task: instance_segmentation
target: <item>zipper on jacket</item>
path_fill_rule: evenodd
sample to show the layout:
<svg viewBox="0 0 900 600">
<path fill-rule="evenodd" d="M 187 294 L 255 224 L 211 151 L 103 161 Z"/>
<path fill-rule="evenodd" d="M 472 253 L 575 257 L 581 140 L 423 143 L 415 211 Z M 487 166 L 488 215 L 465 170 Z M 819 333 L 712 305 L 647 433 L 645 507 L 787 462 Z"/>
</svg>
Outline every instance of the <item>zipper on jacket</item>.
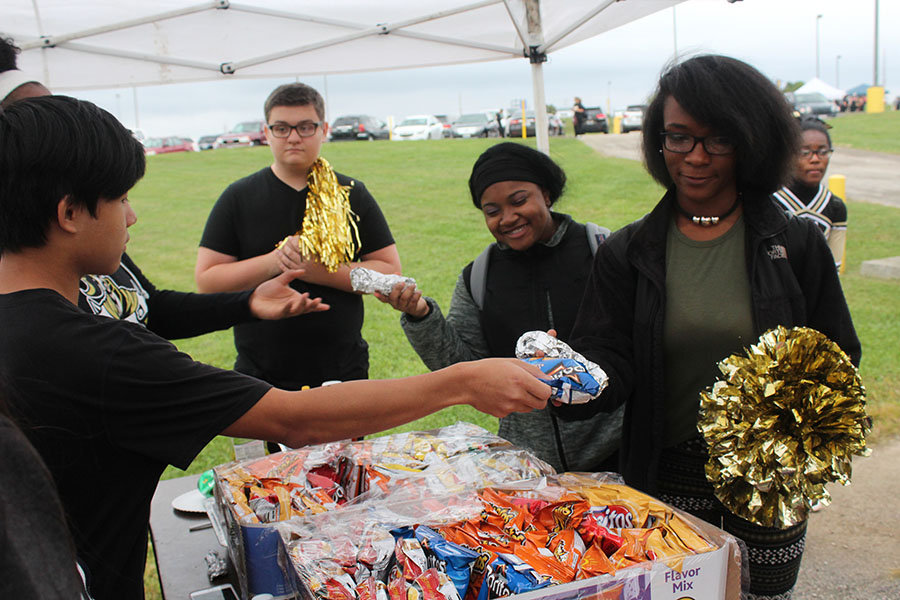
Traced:
<svg viewBox="0 0 900 600">
<path fill-rule="evenodd" d="M 568 463 L 561 436 L 558 420 L 551 407 L 548 406 L 548 412 L 550 416 L 554 432 L 554 436 L 558 453 L 563 471 L 569 471 Z M 545 289 L 548 323 L 550 329 L 555 329 L 555 325 L 553 315 L 552 306 L 549 289 Z"/>
</svg>

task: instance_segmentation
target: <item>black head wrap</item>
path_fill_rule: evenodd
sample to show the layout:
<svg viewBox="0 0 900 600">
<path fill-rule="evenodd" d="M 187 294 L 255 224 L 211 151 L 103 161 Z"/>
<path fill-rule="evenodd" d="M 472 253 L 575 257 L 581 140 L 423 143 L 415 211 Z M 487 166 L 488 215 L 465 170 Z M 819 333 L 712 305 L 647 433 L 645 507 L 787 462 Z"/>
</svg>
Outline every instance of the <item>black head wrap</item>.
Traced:
<svg viewBox="0 0 900 600">
<path fill-rule="evenodd" d="M 469 181 L 469 186 L 475 208 L 481 209 L 481 198 L 485 190 L 492 184 L 504 181 L 525 181 L 533 183 L 547 191 L 551 205 L 561 196 L 566 180 L 565 173 L 555 162 L 546 155 L 525 145 L 511 142 L 505 142 L 493 146 L 480 155 L 473 168 Z"/>
</svg>

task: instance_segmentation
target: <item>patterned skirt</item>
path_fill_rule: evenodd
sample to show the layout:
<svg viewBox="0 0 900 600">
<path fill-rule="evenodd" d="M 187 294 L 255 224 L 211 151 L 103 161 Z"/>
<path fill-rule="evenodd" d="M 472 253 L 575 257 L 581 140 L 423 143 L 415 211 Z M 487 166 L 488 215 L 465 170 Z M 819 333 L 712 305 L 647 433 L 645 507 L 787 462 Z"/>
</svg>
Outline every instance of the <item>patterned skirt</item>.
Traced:
<svg viewBox="0 0 900 600">
<path fill-rule="evenodd" d="M 769 528 L 756 525 L 731 513 L 714 495 L 712 485 L 707 481 L 704 468 L 708 458 L 705 441 L 698 437 L 663 450 L 660 460 L 657 494 L 660 500 L 698 517 L 720 528 L 742 540 L 747 545 L 750 582 L 749 599 L 790 600 L 799 571 L 804 547 L 807 526 L 806 522 L 784 529 Z"/>
</svg>

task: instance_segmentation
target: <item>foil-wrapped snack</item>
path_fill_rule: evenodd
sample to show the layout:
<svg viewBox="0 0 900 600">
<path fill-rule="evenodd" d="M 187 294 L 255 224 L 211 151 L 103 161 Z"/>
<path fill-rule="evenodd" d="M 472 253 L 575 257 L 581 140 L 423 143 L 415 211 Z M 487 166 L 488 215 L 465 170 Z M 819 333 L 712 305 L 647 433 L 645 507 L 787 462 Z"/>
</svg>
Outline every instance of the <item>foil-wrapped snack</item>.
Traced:
<svg viewBox="0 0 900 600">
<path fill-rule="evenodd" d="M 385 295 L 389 294 L 394 286 L 398 283 L 403 283 L 407 286 L 415 286 L 417 282 L 413 278 L 392 274 L 385 274 L 363 267 L 355 267 L 350 272 L 350 279 L 353 290 L 359 292 L 369 294 L 377 291 Z"/>
<path fill-rule="evenodd" d="M 608 376 L 603 369 L 574 350 L 564 342 L 542 331 L 530 331 L 522 334 L 516 343 L 516 357 L 523 360 L 534 359 L 540 351 L 546 359 L 568 359 L 579 363 L 579 367 L 584 368 L 583 374 L 589 376 L 585 378 L 585 385 L 573 384 L 571 378 L 566 378 L 567 384 L 564 390 L 561 384 L 562 380 L 558 378 L 547 382 L 555 387 L 557 392 L 554 398 L 568 404 L 583 404 L 597 397 L 608 386 Z M 589 377 L 594 382 L 588 382 Z"/>
</svg>

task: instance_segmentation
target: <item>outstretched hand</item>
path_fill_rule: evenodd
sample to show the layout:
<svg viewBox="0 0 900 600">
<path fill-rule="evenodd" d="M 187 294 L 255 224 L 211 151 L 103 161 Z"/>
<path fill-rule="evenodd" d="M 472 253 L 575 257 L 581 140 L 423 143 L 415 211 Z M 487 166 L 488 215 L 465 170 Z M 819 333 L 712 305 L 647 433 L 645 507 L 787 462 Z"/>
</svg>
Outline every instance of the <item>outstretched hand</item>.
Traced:
<svg viewBox="0 0 900 600">
<path fill-rule="evenodd" d="M 372 294 L 379 300 L 389 304 L 395 309 L 410 315 L 416 318 L 423 318 L 429 314 L 430 309 L 420 290 L 415 285 L 408 285 L 402 282 L 399 282 L 393 286 L 390 295 L 385 295 L 380 292 L 376 291 Z"/>
<path fill-rule="evenodd" d="M 470 403 L 473 407 L 482 412 L 501 418 L 515 412 L 527 412 L 545 408 L 553 390 L 550 386 L 537 378 L 546 376 L 539 368 L 517 359 L 501 358 L 490 358 L 463 364 L 467 365 L 471 370 L 466 382 L 472 391 L 474 399 Z"/>
<path fill-rule="evenodd" d="M 276 277 L 262 283 L 254 289 L 249 302 L 251 313 L 257 318 L 265 320 L 276 320 L 312 312 L 321 312 L 331 308 L 328 304 L 322 303 L 321 298 L 310 298 L 308 293 L 300 293 L 289 286 L 291 282 L 304 273 L 302 269 L 287 270 Z"/>
</svg>

